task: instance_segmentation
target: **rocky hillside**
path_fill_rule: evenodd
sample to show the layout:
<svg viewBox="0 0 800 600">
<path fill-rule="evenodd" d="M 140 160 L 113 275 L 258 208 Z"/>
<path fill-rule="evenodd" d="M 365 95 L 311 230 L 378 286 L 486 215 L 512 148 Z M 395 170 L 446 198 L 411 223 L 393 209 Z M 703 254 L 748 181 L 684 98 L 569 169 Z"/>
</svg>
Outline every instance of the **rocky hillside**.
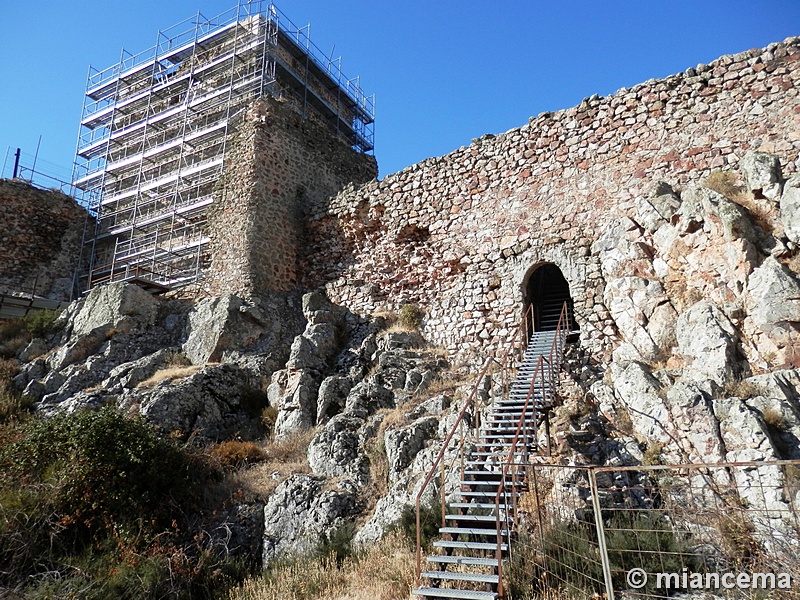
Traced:
<svg viewBox="0 0 800 600">
<path fill-rule="evenodd" d="M 474 382 L 477 364 L 452 365 L 446 352 L 425 342 L 425 318 L 407 304 L 399 315 L 358 315 L 330 303 L 322 293 L 291 293 L 244 300 L 235 296 L 189 301 L 154 297 L 134 285 L 114 284 L 94 289 L 57 318 L 55 333 L 34 339 L 13 354 L 20 366 L 13 385 L 34 403 L 36 412 L 48 416 L 110 405 L 142 417 L 165 436 L 202 448 L 226 440 L 251 440 L 269 451 L 270 444 L 293 444 L 299 450 L 291 463 L 243 466 L 251 494 L 228 502 L 239 546 L 262 556 L 264 565 L 281 556 L 313 552 L 321 542 L 343 535 L 364 546 L 379 540 L 402 519 Z M 602 362 L 578 344 L 572 347 L 561 387 L 564 403 L 553 423 L 559 451 L 551 460 L 595 464 L 716 462 L 800 458 L 800 176 L 784 180 L 776 157 L 752 152 L 742 162 L 742 173 L 719 172 L 681 188 L 659 181 L 631 214 L 617 220 L 590 248 L 602 267 L 602 301 L 619 335 L 610 362 Z M 454 490 L 458 473 L 452 472 L 444 485 Z M 490 380 L 479 388 L 484 399 L 493 384 Z"/>
</svg>

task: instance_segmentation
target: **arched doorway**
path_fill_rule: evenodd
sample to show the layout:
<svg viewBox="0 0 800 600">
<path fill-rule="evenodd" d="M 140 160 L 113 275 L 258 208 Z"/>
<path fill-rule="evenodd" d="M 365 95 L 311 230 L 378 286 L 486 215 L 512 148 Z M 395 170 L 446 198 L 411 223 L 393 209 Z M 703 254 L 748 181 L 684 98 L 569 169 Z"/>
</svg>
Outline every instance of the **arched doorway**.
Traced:
<svg viewBox="0 0 800 600">
<path fill-rule="evenodd" d="M 578 327 L 574 317 L 573 300 L 570 294 L 569 284 L 558 267 L 550 262 L 535 267 L 528 275 L 523 287 L 525 312 L 529 306 L 533 306 L 531 322 L 534 331 L 551 331 L 556 329 L 563 304 L 567 301 L 568 330 L 572 332 L 578 332 Z"/>
</svg>

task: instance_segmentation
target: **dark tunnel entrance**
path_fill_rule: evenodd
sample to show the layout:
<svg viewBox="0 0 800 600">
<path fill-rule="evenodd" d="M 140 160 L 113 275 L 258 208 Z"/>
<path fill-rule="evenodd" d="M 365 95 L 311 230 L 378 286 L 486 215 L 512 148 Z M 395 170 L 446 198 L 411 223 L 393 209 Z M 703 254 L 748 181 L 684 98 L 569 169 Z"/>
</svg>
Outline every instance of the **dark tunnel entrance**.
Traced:
<svg viewBox="0 0 800 600">
<path fill-rule="evenodd" d="M 559 268 L 551 262 L 537 267 L 528 277 L 528 281 L 524 288 L 524 305 L 526 312 L 529 306 L 533 306 L 531 323 L 534 331 L 551 331 L 556 329 L 563 304 L 567 301 L 568 330 L 572 332 L 578 332 L 578 327 L 574 317 L 573 299 L 570 294 L 569 285 Z"/>
</svg>

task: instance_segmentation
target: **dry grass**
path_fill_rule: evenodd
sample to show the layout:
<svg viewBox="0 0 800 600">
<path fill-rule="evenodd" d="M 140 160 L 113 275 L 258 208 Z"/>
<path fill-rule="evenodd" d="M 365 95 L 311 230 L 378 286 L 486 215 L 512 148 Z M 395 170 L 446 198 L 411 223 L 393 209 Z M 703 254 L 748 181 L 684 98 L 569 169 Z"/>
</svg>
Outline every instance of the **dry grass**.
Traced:
<svg viewBox="0 0 800 600">
<path fill-rule="evenodd" d="M 315 430 L 305 430 L 296 432 L 282 439 L 271 442 L 262 448 L 260 462 L 249 467 L 232 474 L 230 483 L 238 488 L 243 498 L 254 500 L 264 500 L 290 475 L 297 473 L 309 473 L 310 469 L 307 461 L 307 451 L 309 444 L 316 432 Z"/>
<path fill-rule="evenodd" d="M 746 209 L 754 218 L 757 225 L 767 232 L 772 231 L 774 227 L 772 223 L 773 218 L 769 206 L 769 201 L 764 200 L 760 202 L 738 182 L 735 173 L 728 171 L 715 171 L 710 173 L 705 182 L 705 187 L 721 194 L 733 202 Z"/>
<path fill-rule="evenodd" d="M 145 381 L 141 382 L 138 387 L 153 387 L 162 382 L 167 380 L 171 382 L 181 380 L 193 375 L 199 371 L 201 367 L 196 364 L 191 366 L 172 366 L 161 369 Z"/>
<path fill-rule="evenodd" d="M 262 578 L 250 579 L 229 593 L 228 600 L 281 600 L 290 598 L 300 600 L 406 600 L 415 582 L 415 562 L 414 549 L 408 540 L 399 534 L 390 534 L 383 541 L 352 558 L 346 558 L 339 564 L 331 557 L 325 559 L 303 558 L 273 566 Z"/>
<path fill-rule="evenodd" d="M 262 447 L 253 442 L 236 440 L 230 440 L 219 443 L 213 446 L 209 453 L 213 457 L 224 467 L 230 469 L 237 469 L 260 462 L 266 459 L 266 455 Z"/>
<path fill-rule="evenodd" d="M 785 431 L 789 428 L 787 422 L 782 412 L 774 407 L 766 407 L 762 414 L 762 419 L 767 427 L 775 431 Z"/>
</svg>

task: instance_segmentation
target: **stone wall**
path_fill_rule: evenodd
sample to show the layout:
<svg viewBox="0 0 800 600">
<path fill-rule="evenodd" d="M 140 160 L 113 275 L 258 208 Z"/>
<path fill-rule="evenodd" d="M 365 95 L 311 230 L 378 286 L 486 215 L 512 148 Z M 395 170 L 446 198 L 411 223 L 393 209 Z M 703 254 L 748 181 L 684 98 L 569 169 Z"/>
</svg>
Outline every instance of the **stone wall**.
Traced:
<svg viewBox="0 0 800 600">
<path fill-rule="evenodd" d="M 205 282 L 204 292 L 216 295 L 231 293 L 247 296 L 273 291 L 289 291 L 298 285 L 298 257 L 305 242 L 303 226 L 311 206 L 320 204 L 352 182 L 363 183 L 377 176 L 377 167 L 374 157 L 358 153 L 320 124 L 301 118 L 276 99 L 265 98 L 252 105 L 229 142 L 231 146 L 226 161 L 226 174 L 209 215 L 212 260 Z"/>
<path fill-rule="evenodd" d="M 666 181 L 678 190 L 690 180 L 701 180 L 714 170 L 734 169 L 749 149 L 778 154 L 787 178 L 800 167 L 800 38 L 734 55 L 658 80 L 651 80 L 608 96 L 586 98 L 579 106 L 533 118 L 525 126 L 497 136 L 487 135 L 445 156 L 433 158 L 315 205 L 307 224 L 307 248 L 303 281 L 308 287 L 325 286 L 331 300 L 363 314 L 413 301 L 425 309 L 424 332 L 430 340 L 462 353 L 474 351 L 481 356 L 498 351 L 511 336 L 522 312 L 524 283 L 538 264 L 556 263 L 569 282 L 584 345 L 603 358 L 619 340 L 616 325 L 603 301 L 604 282 L 598 257 L 591 246 L 619 216 L 635 214 L 636 205 L 650 196 L 656 181 Z"/>
<path fill-rule="evenodd" d="M 88 213 L 70 197 L 60 192 L 39 189 L 19 180 L 0 180 L 0 293 L 22 292 L 57 300 L 70 300 L 75 270 L 78 264 L 82 237 Z"/>
</svg>

